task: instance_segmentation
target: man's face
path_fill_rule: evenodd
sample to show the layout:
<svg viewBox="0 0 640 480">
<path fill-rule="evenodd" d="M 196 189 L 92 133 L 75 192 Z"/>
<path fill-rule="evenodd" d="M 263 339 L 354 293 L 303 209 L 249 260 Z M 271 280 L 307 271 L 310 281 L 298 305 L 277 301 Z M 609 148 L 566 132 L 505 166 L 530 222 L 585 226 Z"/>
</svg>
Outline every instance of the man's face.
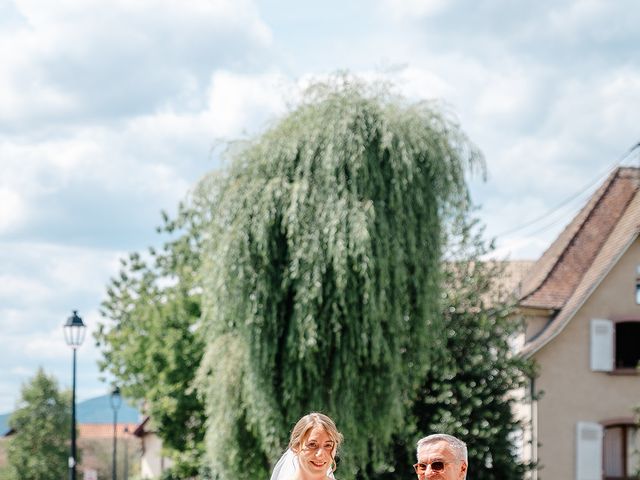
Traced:
<svg viewBox="0 0 640 480">
<path fill-rule="evenodd" d="M 430 480 L 434 479 L 441 480 L 464 480 L 467 468 L 466 461 L 457 459 L 455 450 L 445 441 L 439 441 L 421 447 L 418 453 L 418 464 L 422 464 L 426 465 L 426 469 L 417 475 L 419 480 Z"/>
</svg>

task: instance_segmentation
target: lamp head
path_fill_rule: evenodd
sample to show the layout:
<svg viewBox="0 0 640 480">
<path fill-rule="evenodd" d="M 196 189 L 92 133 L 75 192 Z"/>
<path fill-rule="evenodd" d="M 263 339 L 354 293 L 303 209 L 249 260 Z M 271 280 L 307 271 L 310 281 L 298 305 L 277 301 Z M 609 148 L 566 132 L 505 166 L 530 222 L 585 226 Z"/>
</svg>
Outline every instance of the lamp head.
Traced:
<svg viewBox="0 0 640 480">
<path fill-rule="evenodd" d="M 72 315 L 67 320 L 64 326 L 64 331 L 66 343 L 74 349 L 80 346 L 84 340 L 86 331 L 86 327 L 82 319 L 78 315 L 76 310 L 74 310 Z"/>
<path fill-rule="evenodd" d="M 122 400 L 120 390 L 118 386 L 115 386 L 112 391 L 111 394 L 110 398 L 110 402 L 112 409 L 117 410 L 121 406 Z"/>
</svg>

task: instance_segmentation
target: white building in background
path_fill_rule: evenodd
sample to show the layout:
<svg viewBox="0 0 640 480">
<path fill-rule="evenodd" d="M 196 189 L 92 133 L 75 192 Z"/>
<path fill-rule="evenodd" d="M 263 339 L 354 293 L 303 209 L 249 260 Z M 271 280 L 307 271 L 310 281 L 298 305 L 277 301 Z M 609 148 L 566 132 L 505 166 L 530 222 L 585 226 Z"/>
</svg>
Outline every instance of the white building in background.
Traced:
<svg viewBox="0 0 640 480">
<path fill-rule="evenodd" d="M 172 463 L 170 459 L 164 456 L 162 450 L 162 441 L 153 430 L 149 415 L 134 429 L 133 434 L 140 439 L 140 446 L 141 450 L 140 461 L 140 475 L 142 479 L 155 479 L 160 478 L 162 474 L 166 469 L 170 468 Z"/>
</svg>

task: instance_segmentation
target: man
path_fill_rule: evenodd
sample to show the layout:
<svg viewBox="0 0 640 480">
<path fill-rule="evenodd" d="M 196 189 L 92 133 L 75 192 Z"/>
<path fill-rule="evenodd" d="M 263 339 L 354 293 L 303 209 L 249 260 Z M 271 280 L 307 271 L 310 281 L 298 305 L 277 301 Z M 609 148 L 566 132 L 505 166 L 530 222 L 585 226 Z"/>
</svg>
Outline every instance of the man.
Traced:
<svg viewBox="0 0 640 480">
<path fill-rule="evenodd" d="M 433 479 L 444 480 L 464 480 L 466 476 L 468 461 L 467 456 L 467 448 L 465 443 L 457 438 L 446 434 L 433 434 L 419 440 L 417 444 L 417 458 L 418 462 L 413 466 L 416 472 L 419 480 L 429 480 Z"/>
</svg>

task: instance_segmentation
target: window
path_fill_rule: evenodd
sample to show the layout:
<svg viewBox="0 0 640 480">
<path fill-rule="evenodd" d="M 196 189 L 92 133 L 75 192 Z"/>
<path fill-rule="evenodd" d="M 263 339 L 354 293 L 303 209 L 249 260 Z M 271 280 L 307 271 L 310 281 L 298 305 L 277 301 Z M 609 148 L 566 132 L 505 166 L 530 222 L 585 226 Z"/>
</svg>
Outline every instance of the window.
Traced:
<svg viewBox="0 0 640 480">
<path fill-rule="evenodd" d="M 617 424 L 604 427 L 603 450 L 603 458 L 604 480 L 636 480 L 640 477 L 636 476 L 640 468 L 639 441 L 637 428 L 631 424 Z"/>
<path fill-rule="evenodd" d="M 591 370 L 609 372 L 616 370 L 632 373 L 636 371 L 640 362 L 640 321 L 635 319 L 615 322 L 607 319 L 591 319 Z"/>
<path fill-rule="evenodd" d="M 615 368 L 620 369 L 636 369 L 640 360 L 640 322 L 629 321 L 627 322 L 618 322 L 615 326 Z"/>
</svg>

